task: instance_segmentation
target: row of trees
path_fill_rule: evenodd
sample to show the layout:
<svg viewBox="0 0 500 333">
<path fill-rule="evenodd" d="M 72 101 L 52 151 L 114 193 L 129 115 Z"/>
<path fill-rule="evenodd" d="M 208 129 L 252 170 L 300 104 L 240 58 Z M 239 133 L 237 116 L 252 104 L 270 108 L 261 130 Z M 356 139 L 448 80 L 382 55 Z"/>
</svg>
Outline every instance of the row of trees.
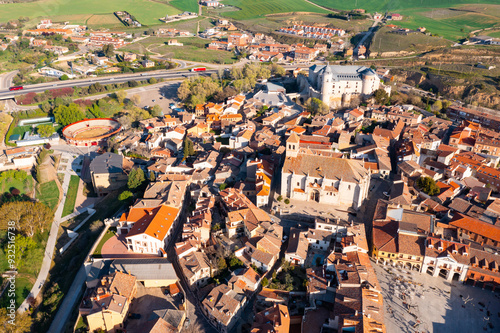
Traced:
<svg viewBox="0 0 500 333">
<path fill-rule="evenodd" d="M 42 203 L 38 202 L 23 201 L 21 202 L 10 202 L 3 204 L 0 208 L 0 230 L 7 230 L 9 223 L 14 222 L 17 232 L 24 236 L 31 237 L 38 233 L 43 233 L 53 220 L 54 216 L 54 212 L 49 207 Z"/>
</svg>

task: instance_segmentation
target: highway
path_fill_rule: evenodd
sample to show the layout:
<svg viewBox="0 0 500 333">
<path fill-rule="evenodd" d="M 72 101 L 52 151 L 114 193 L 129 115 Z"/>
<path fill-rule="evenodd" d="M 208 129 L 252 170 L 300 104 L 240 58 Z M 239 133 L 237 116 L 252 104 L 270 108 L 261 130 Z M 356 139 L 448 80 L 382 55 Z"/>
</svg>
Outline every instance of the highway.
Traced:
<svg viewBox="0 0 500 333">
<path fill-rule="evenodd" d="M 133 74 L 123 74 L 101 77 L 93 77 L 84 79 L 61 81 L 40 84 L 26 85 L 23 90 L 9 91 L 7 87 L 0 89 L 0 100 L 12 99 L 16 96 L 32 92 L 38 93 L 48 90 L 69 87 L 77 87 L 88 86 L 95 83 L 107 84 L 116 83 L 121 83 L 131 81 L 146 80 L 152 78 L 175 79 L 203 75 L 210 75 L 219 71 L 215 70 L 208 70 L 204 72 L 174 71 L 160 70 L 162 71 L 156 71 Z"/>
</svg>

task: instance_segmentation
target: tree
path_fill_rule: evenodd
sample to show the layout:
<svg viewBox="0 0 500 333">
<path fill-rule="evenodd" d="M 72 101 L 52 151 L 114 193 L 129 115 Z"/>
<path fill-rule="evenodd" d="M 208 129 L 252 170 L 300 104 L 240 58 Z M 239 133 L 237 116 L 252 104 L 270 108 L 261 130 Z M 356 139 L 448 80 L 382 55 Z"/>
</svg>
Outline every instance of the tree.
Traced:
<svg viewBox="0 0 500 333">
<path fill-rule="evenodd" d="M 221 185 L 220 183 L 219 189 L 220 191 L 224 191 L 227 187 L 227 184 L 226 183 L 222 183 Z"/>
<path fill-rule="evenodd" d="M 227 270 L 227 264 L 225 259 L 221 257 L 221 258 L 218 259 L 218 269 L 221 271 L 225 270 L 226 268 Z"/>
<path fill-rule="evenodd" d="M 290 202 L 290 201 L 287 197 L 284 201 L 284 203 L 288 205 Z"/>
<path fill-rule="evenodd" d="M 184 139 L 183 148 L 184 158 L 186 158 L 195 154 L 193 141 L 187 137 Z"/>
<path fill-rule="evenodd" d="M 116 99 L 119 103 L 123 103 L 124 100 L 127 96 L 127 92 L 123 90 L 119 90 L 114 93 Z"/>
<path fill-rule="evenodd" d="M 386 104 L 389 102 L 389 96 L 387 92 L 384 89 L 380 88 L 373 93 L 373 96 L 376 102 L 379 104 L 385 105 Z"/>
<path fill-rule="evenodd" d="M 329 107 L 324 102 L 317 98 L 312 97 L 308 99 L 305 104 L 305 108 L 313 115 L 319 114 L 320 115 L 324 115 L 328 113 L 329 111 Z"/>
<path fill-rule="evenodd" d="M 141 100 L 140 95 L 133 95 L 129 98 L 133 103 L 135 105 L 136 105 L 140 104 Z"/>
<path fill-rule="evenodd" d="M 440 111 L 443 107 L 443 105 L 441 101 L 439 100 L 437 100 L 433 103 L 432 108 L 435 111 Z"/>
<path fill-rule="evenodd" d="M 54 216 L 54 212 L 46 205 L 40 202 L 22 201 L 24 202 L 11 202 L 3 204 L 0 208 L 0 230 L 6 230 L 9 222 L 13 221 L 18 232 L 22 235 L 31 237 L 37 233 L 43 233 L 53 220 Z"/>
<path fill-rule="evenodd" d="M 127 184 L 129 189 L 133 190 L 141 186 L 145 180 L 145 178 L 144 171 L 140 168 L 133 168 L 130 172 L 128 176 L 128 180 Z"/>
<path fill-rule="evenodd" d="M 37 127 L 37 133 L 42 137 L 50 137 L 55 131 L 53 125 L 49 124 L 42 124 Z"/>
<path fill-rule="evenodd" d="M 232 269 L 242 266 L 243 266 L 243 264 L 240 259 L 238 259 L 234 254 L 230 256 L 229 261 L 229 267 Z"/>
<path fill-rule="evenodd" d="M 63 126 L 69 125 L 70 124 L 84 119 L 84 114 L 80 108 L 77 104 L 72 103 L 67 106 L 61 105 L 55 108 L 53 112 L 56 121 Z"/>
<path fill-rule="evenodd" d="M 26 333 L 31 332 L 32 318 L 26 311 L 23 315 L 17 313 L 15 316 L 15 320 L 11 321 L 13 319 L 8 314 L 8 310 L 5 308 L 0 308 L 0 331 L 6 333 Z"/>
<path fill-rule="evenodd" d="M 159 105 L 155 104 L 150 110 L 151 115 L 154 117 L 158 117 L 162 115 L 163 115 L 163 113 L 162 109 Z"/>
<path fill-rule="evenodd" d="M 113 44 L 104 44 L 102 48 L 102 52 L 106 57 L 110 58 L 114 56 L 114 48 Z"/>
<path fill-rule="evenodd" d="M 156 178 L 155 174 L 154 172 L 150 172 L 149 177 L 149 181 L 151 182 L 155 182 Z"/>
<path fill-rule="evenodd" d="M 451 106 L 452 102 L 448 100 L 444 99 L 442 101 L 442 109 L 447 109 Z"/>
<path fill-rule="evenodd" d="M 427 194 L 431 196 L 438 194 L 440 191 L 440 189 L 436 184 L 435 180 L 429 177 L 422 177 L 417 180 L 417 186 L 423 191 Z"/>
<path fill-rule="evenodd" d="M 65 80 L 69 80 L 69 78 L 67 74 L 63 74 L 59 79 L 63 81 Z"/>
<path fill-rule="evenodd" d="M 284 199 L 283 198 L 280 194 L 277 198 L 277 201 L 280 202 Z"/>
<path fill-rule="evenodd" d="M 266 287 L 269 283 L 267 278 L 265 276 L 261 281 L 261 285 L 264 287 Z"/>
<path fill-rule="evenodd" d="M 129 191 L 126 190 L 121 193 L 120 194 L 118 198 L 121 201 L 126 201 L 132 197 L 133 197 L 133 193 Z"/>
<path fill-rule="evenodd" d="M 151 78 L 148 80 L 149 84 L 156 84 L 157 82 L 156 78 Z"/>
</svg>

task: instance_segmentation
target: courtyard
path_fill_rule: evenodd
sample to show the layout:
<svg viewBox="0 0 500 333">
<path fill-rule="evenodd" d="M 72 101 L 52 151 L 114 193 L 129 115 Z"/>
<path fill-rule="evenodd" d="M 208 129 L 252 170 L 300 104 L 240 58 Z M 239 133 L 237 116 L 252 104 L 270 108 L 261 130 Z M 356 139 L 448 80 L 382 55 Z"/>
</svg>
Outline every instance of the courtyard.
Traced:
<svg viewBox="0 0 500 333">
<path fill-rule="evenodd" d="M 476 287 L 456 281 L 449 282 L 439 277 L 435 278 L 428 274 L 372 263 L 379 281 L 384 299 L 385 322 L 388 333 L 394 333 L 405 332 L 409 333 L 420 332 L 438 333 L 443 332 L 498 332 L 500 328 L 500 293 L 476 286 Z"/>
</svg>

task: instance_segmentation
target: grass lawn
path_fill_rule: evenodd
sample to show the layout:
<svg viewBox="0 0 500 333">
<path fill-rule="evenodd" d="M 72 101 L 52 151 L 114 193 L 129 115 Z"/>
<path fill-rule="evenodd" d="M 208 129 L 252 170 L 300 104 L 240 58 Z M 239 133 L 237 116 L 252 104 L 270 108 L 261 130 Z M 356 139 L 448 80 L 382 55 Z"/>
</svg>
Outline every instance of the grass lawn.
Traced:
<svg viewBox="0 0 500 333">
<path fill-rule="evenodd" d="M 102 14 L 113 14 L 114 11 L 127 11 L 134 16 L 144 25 L 152 25 L 161 24 L 158 18 L 166 16 L 166 14 L 171 15 L 179 13 L 179 9 L 167 4 L 154 1 L 140 0 L 88 0 L 84 1 L 72 0 L 61 1 L 57 0 L 42 0 L 33 2 L 13 3 L 2 4 L 0 12 L 0 22 L 6 22 L 11 19 L 21 17 L 19 16 L 31 18 L 30 24 L 37 22 L 41 18 L 50 18 L 54 21 L 70 21 L 71 24 L 86 24 L 87 20 L 93 15 Z"/>
<path fill-rule="evenodd" d="M 2 194 L 6 192 L 10 192 L 12 188 L 14 188 L 18 189 L 21 193 L 22 194 L 28 194 L 32 192 L 33 191 L 33 187 L 34 181 L 32 176 L 28 174 L 28 178 L 24 181 L 20 181 L 12 178 L 4 181 L 0 184 L 0 194 Z"/>
<path fill-rule="evenodd" d="M 16 279 L 16 303 L 18 307 L 29 293 L 37 276 L 39 270 L 42 263 L 46 244 L 48 237 L 48 229 L 42 234 L 37 234 L 32 238 L 36 243 L 36 247 L 32 250 L 22 259 L 22 264 L 16 268 L 18 268 L 18 275 Z M 9 269 L 4 250 L 0 250 L 0 272 L 3 272 Z M 5 293 L 4 296 L 0 302 L 1 303 L 6 302 L 7 297 Z M 4 231 L 0 236 L 0 240 L 5 237 Z"/>
<path fill-rule="evenodd" d="M 103 28 L 123 28 L 125 27 L 122 22 L 118 20 L 118 19 L 114 14 L 110 13 L 108 14 L 99 14 L 90 16 L 86 21 L 86 25 L 94 29 Z"/>
<path fill-rule="evenodd" d="M 115 235 L 115 232 L 110 230 L 109 229 L 103 237 L 101 241 L 96 248 L 96 249 L 93 255 L 96 258 L 100 258 L 101 256 L 101 251 L 104 244 L 111 238 Z"/>
<path fill-rule="evenodd" d="M 152 53 L 158 53 L 166 57 L 191 61 L 211 63 L 220 63 L 229 64 L 233 63 L 237 60 L 232 52 L 217 50 L 206 50 L 207 40 L 195 37 L 178 38 L 178 42 L 183 42 L 184 46 L 167 46 L 166 43 L 172 38 L 154 37 L 150 37 L 144 40 L 128 45 L 120 50 L 143 53 L 147 50 Z"/>
<path fill-rule="evenodd" d="M 57 185 L 55 180 L 51 180 L 53 181 L 46 182 L 37 186 L 36 196 L 38 200 L 46 205 L 55 211 L 58 202 L 59 196 L 59 189 Z"/>
<path fill-rule="evenodd" d="M 72 213 L 73 213 L 75 205 L 79 184 L 79 180 L 80 178 L 78 176 L 72 175 L 70 181 L 66 197 L 62 214 L 62 217 L 64 217 Z"/>
<path fill-rule="evenodd" d="M 496 31 L 485 33 L 489 36 L 497 38 L 500 38 L 500 30 L 496 30 Z"/>
<path fill-rule="evenodd" d="M 464 4 L 474 3 L 491 4 L 497 4 L 498 0 L 438 0 L 440 1 L 432 0 L 407 0 L 403 1 L 383 0 L 358 0 L 354 1 L 334 0 L 312 0 L 310 1 L 329 8 L 341 10 L 351 10 L 357 8 L 361 8 L 371 13 L 376 12 L 382 13 L 411 8 L 440 8 Z"/>
<path fill-rule="evenodd" d="M 242 20 L 251 19 L 264 16 L 268 14 L 296 12 L 328 13 L 328 11 L 301 0 L 255 0 L 251 1 L 245 0 L 225 0 L 223 4 L 236 7 L 242 10 L 225 12 L 222 14 L 237 20 Z"/>
<path fill-rule="evenodd" d="M 371 45 L 370 50 L 373 52 L 391 52 L 396 51 L 419 52 L 423 52 L 427 50 L 448 46 L 451 44 L 448 40 L 442 38 L 429 36 L 421 33 L 418 33 L 406 35 L 402 35 L 390 32 L 394 29 L 384 27 L 377 31 Z"/>
</svg>

